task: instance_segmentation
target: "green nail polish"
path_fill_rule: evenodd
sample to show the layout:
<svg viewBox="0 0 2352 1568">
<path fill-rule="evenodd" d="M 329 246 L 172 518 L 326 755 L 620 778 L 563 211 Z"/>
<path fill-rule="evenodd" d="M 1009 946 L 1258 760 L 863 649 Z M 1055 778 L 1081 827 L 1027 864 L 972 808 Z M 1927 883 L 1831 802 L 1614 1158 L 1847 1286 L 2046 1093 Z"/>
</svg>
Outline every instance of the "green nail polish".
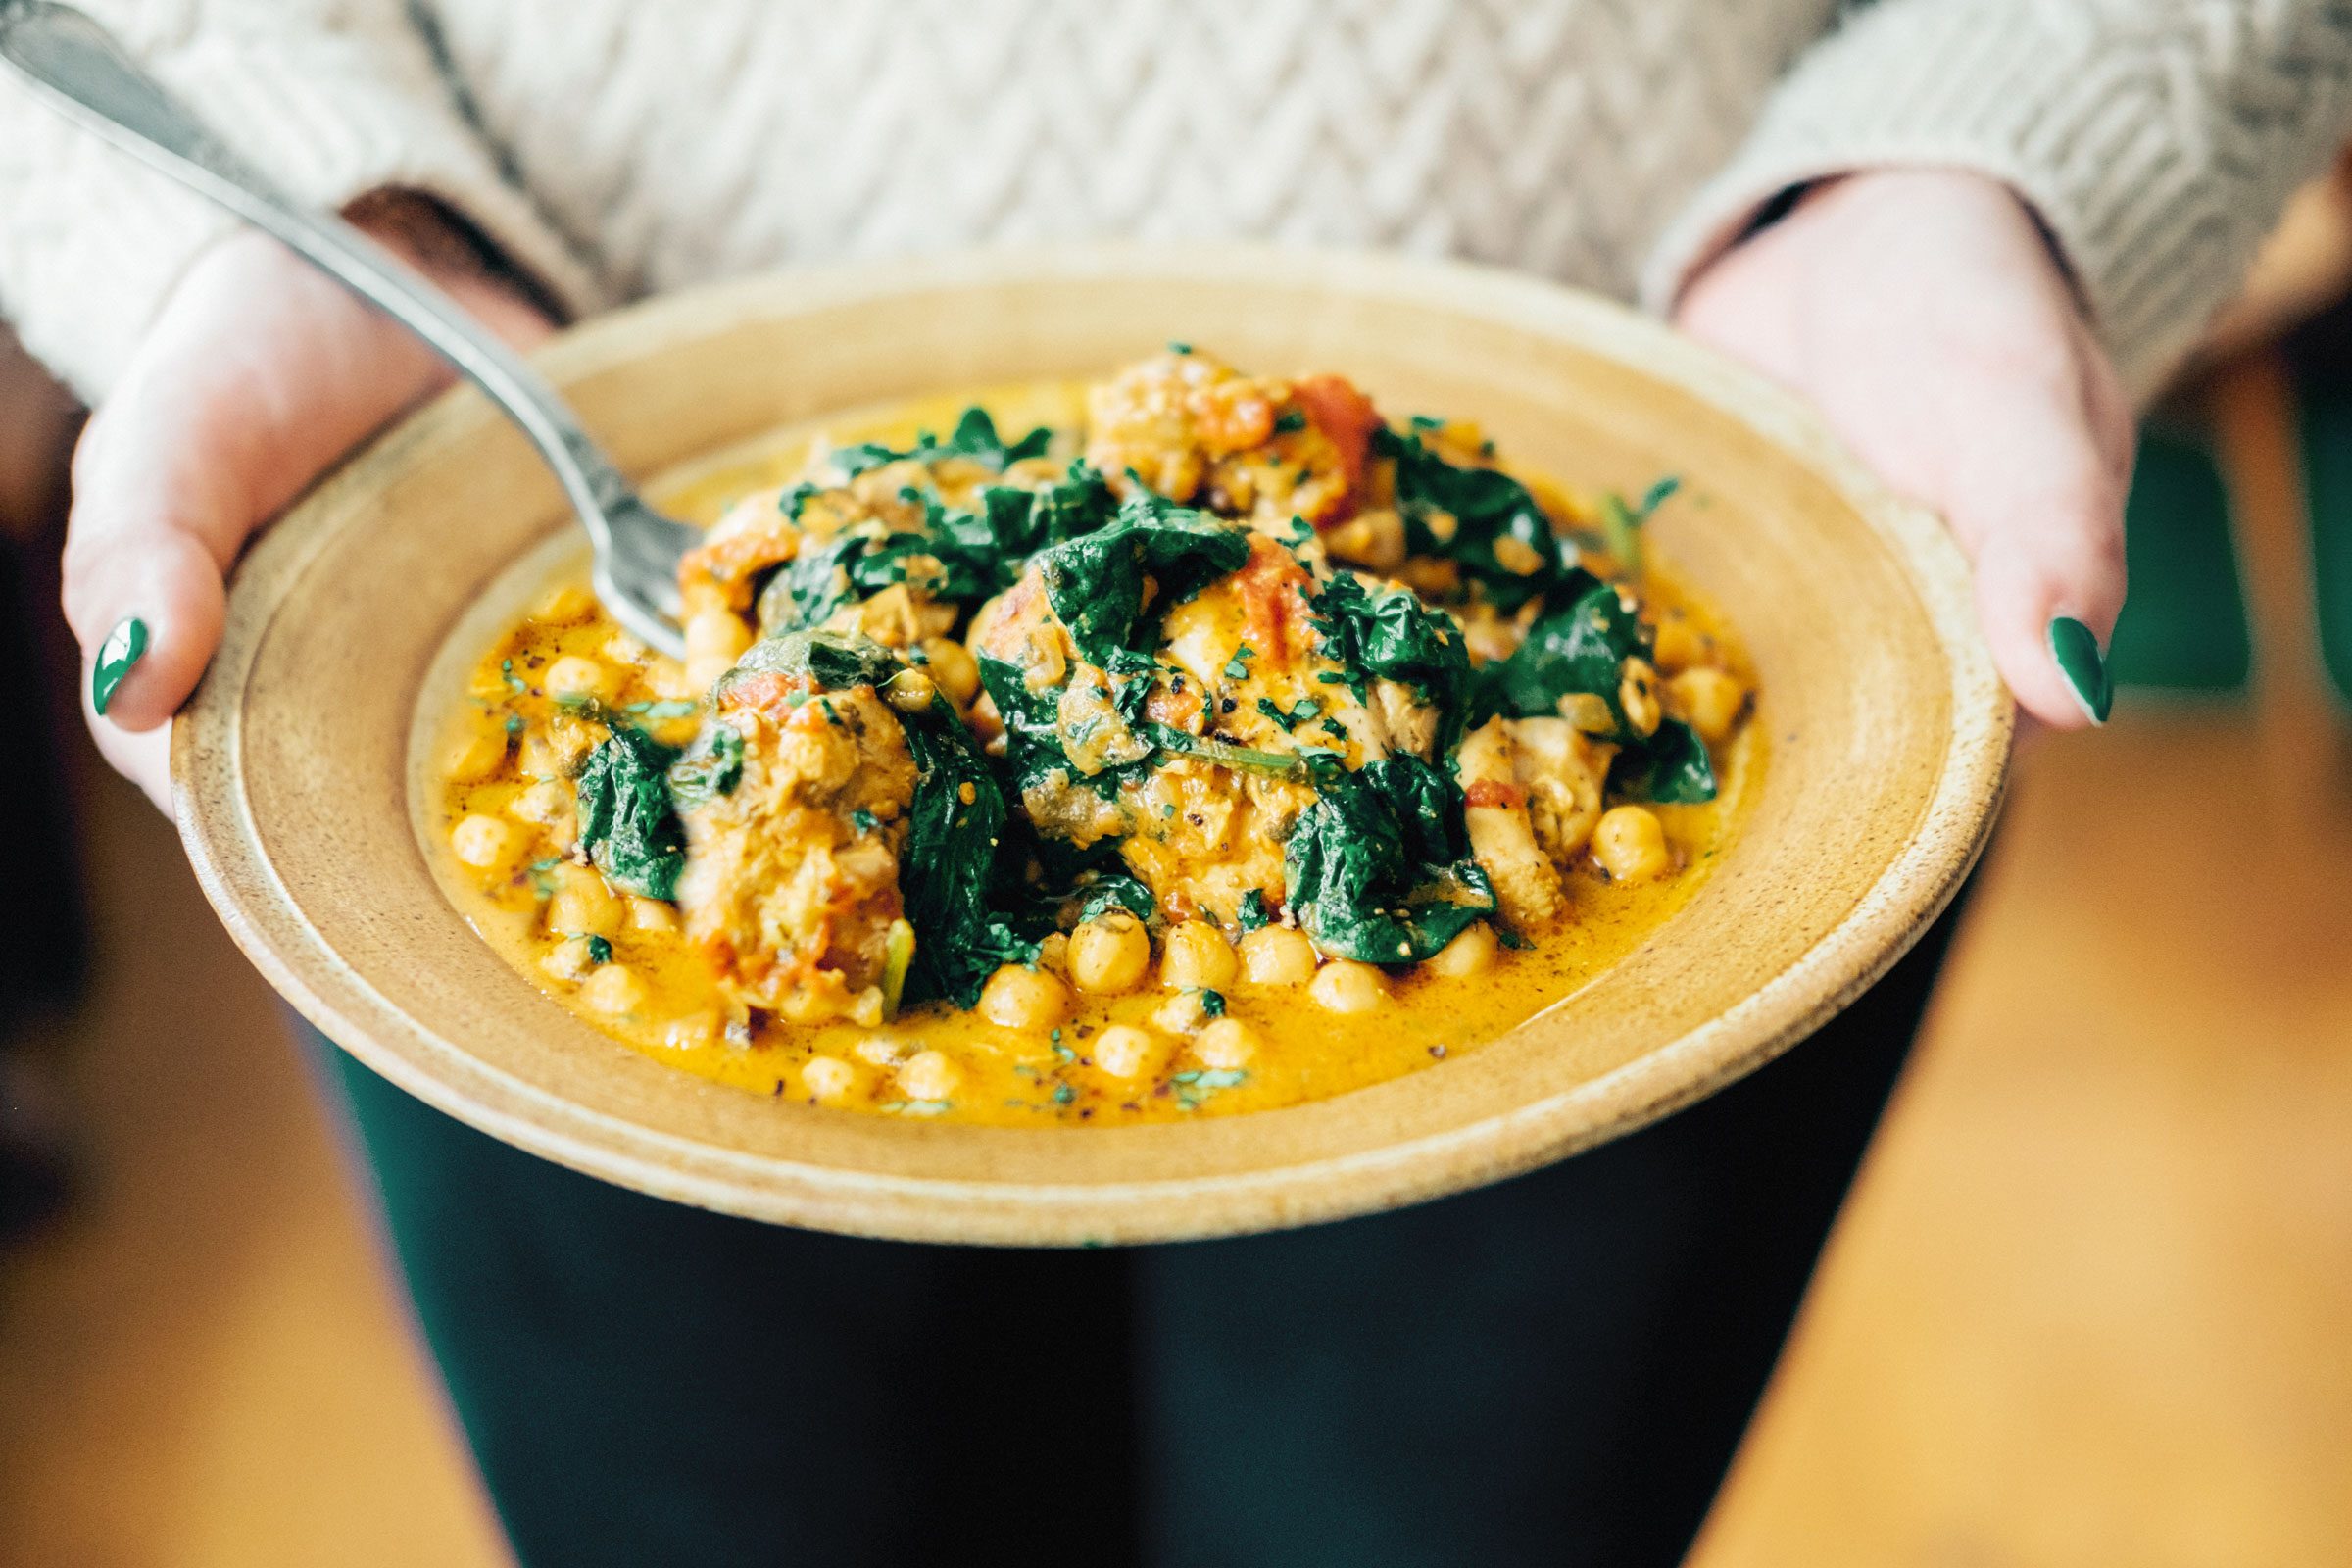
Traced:
<svg viewBox="0 0 2352 1568">
<path fill-rule="evenodd" d="M 108 636 L 98 652 L 92 675 L 92 703 L 97 713 L 105 715 L 110 700 L 122 682 L 144 655 L 148 645 L 148 628 L 142 619 L 131 615 L 118 623 Z"/>
<path fill-rule="evenodd" d="M 2073 617 L 2058 616 L 2049 623 L 2048 636 L 2053 658 L 2086 714 L 2096 723 L 2105 723 L 2112 708 L 2113 685 L 2095 639 L 2086 624 Z"/>
</svg>

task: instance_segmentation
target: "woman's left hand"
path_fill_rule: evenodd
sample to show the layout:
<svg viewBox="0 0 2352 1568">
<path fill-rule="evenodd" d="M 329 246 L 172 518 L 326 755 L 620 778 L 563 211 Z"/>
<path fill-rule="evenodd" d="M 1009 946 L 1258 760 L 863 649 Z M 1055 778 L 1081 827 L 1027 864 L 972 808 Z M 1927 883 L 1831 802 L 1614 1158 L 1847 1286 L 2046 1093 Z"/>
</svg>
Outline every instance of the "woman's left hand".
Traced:
<svg viewBox="0 0 2352 1568">
<path fill-rule="evenodd" d="M 1963 172 L 1891 171 L 1849 175 L 1812 189 L 1788 216 L 1719 256 L 1690 282 L 1675 314 L 1678 325 L 1812 399 L 1840 436 L 1890 484 L 1938 510 L 1975 564 L 1978 614 L 1997 667 L 2027 712 L 2059 729 L 2103 721 L 2112 696 L 2101 654 L 2125 598 L 2123 509 L 2135 443 L 2132 408 L 2039 228 L 2016 194 L 1993 180 Z"/>
</svg>

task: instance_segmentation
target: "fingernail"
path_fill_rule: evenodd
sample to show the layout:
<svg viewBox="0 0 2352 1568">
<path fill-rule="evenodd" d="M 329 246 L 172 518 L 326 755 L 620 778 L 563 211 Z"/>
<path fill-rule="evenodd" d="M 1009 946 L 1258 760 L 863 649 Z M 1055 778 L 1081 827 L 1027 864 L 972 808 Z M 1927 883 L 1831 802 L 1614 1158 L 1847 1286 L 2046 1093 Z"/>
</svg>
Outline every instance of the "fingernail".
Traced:
<svg viewBox="0 0 2352 1568">
<path fill-rule="evenodd" d="M 148 645 L 148 629 L 141 617 L 129 616 L 118 623 L 108 635 L 97 654 L 92 674 L 92 702 L 95 712 L 105 715 L 112 697 L 122 682 L 144 655 Z"/>
<path fill-rule="evenodd" d="M 2105 723 L 2112 709 L 2113 685 L 2095 638 L 2085 623 L 2069 616 L 2057 616 L 2049 623 L 2048 634 L 2053 659 L 2086 715 L 2095 723 Z"/>
</svg>

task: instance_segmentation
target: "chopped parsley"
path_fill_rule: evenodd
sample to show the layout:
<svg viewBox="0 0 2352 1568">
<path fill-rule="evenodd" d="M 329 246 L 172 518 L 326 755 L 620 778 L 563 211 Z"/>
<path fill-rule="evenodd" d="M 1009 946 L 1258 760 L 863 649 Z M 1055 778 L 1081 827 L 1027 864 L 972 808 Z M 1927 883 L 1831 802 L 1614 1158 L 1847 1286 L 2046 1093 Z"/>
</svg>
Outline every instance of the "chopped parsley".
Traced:
<svg viewBox="0 0 2352 1568">
<path fill-rule="evenodd" d="M 1307 422 L 1304 413 L 1297 410 L 1290 410 L 1282 414 L 1274 422 L 1273 428 L 1276 433 L 1293 433 L 1305 429 Z"/>
</svg>

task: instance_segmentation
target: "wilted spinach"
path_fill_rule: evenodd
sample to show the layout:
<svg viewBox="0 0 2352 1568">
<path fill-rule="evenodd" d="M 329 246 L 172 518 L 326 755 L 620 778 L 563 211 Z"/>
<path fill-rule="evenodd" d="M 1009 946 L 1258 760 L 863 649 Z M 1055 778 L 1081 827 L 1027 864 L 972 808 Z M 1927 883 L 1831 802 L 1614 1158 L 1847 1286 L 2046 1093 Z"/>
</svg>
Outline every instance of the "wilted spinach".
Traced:
<svg viewBox="0 0 2352 1568">
<path fill-rule="evenodd" d="M 1458 624 L 1443 612 L 1426 605 L 1410 590 L 1369 587 L 1353 572 L 1340 570 L 1310 602 L 1310 613 L 1321 637 L 1322 652 L 1348 672 L 1353 685 L 1356 670 L 1403 684 L 1439 711 L 1438 753 L 1448 753 L 1460 736 L 1467 714 L 1467 701 L 1472 675 L 1467 647 Z"/>
<path fill-rule="evenodd" d="M 1112 908 L 1120 908 L 1147 922 L 1155 919 L 1157 905 L 1149 887 L 1133 875 L 1122 872 L 1102 873 L 1075 889 L 1078 898 L 1077 916 L 1079 920 L 1091 919 Z"/>
<path fill-rule="evenodd" d="M 1410 553 L 1450 559 L 1490 601 L 1512 610 L 1533 597 L 1548 593 L 1577 568 L 1573 548 L 1554 530 L 1551 521 L 1526 486 L 1498 469 L 1456 466 L 1430 450 L 1419 435 L 1382 428 L 1372 433 L 1372 452 L 1396 462 L 1396 494 Z M 1437 520 L 1440 513 L 1453 519 L 1450 527 Z M 1517 541 L 1498 554 L 1498 542 Z"/>
<path fill-rule="evenodd" d="M 1688 724 L 1672 719 L 1663 719 L 1656 732 L 1645 740 L 1626 746 L 1611 769 L 1610 787 L 1625 795 L 1663 804 L 1697 804 L 1714 800 L 1719 787 L 1705 743 Z"/>
<path fill-rule="evenodd" d="M 1044 455 L 1053 433 L 1041 425 L 1014 443 L 1004 442 L 987 411 L 973 406 L 964 411 L 953 432 L 944 443 L 931 431 L 921 431 L 914 446 L 897 450 L 884 443 L 870 442 L 844 447 L 833 453 L 833 461 L 850 477 L 898 461 L 912 459 L 928 462 L 947 457 L 972 458 L 1000 471 L 1012 463 Z"/>
<path fill-rule="evenodd" d="M 591 753 L 574 785 L 579 836 L 594 864 L 615 885 L 650 898 L 671 900 L 685 860 L 684 833 L 673 811 L 666 774 L 678 753 L 632 726 L 618 725 Z"/>
<path fill-rule="evenodd" d="M 1143 582 L 1148 573 L 1158 586 L 1157 606 L 1172 604 L 1201 586 L 1244 565 L 1250 553 L 1249 533 L 1236 523 L 1143 493 L 1125 500 L 1107 525 L 1049 547 L 1036 557 L 1049 602 L 1084 659 L 1109 671 L 1149 667 L 1150 658 L 1138 647 L 1139 631 L 1147 620 Z"/>
<path fill-rule="evenodd" d="M 666 781 L 674 805 L 681 809 L 698 808 L 732 793 L 741 779 L 745 750 L 741 732 L 725 722 L 709 722 L 688 749 L 667 770 Z"/>
<path fill-rule="evenodd" d="M 1353 772 L 1330 768 L 1319 781 L 1319 799 L 1301 813 L 1284 850 L 1289 906 L 1320 947 L 1363 961 L 1392 964 L 1424 959 L 1497 907 L 1492 884 L 1467 848 L 1461 790 L 1446 772 L 1415 758 L 1400 756 L 1376 760 Z"/>
<path fill-rule="evenodd" d="M 1633 611 L 1626 609 L 1614 588 L 1579 568 L 1563 597 L 1567 606 L 1537 620 L 1509 659 L 1491 662 L 1478 671 L 1478 714 L 1499 713 L 1514 717 L 1556 714 L 1560 698 L 1567 693 L 1589 693 L 1602 698 L 1616 723 L 1616 739 L 1635 738 L 1618 698 L 1626 659 L 1648 655 L 1648 634 Z"/>
<path fill-rule="evenodd" d="M 903 499 L 923 509 L 918 524 L 883 529 L 868 525 L 807 542 L 800 555 L 766 578 L 758 595 L 757 612 L 763 637 L 821 624 L 836 612 L 897 583 L 917 580 L 933 600 L 969 610 L 1014 583 L 1028 555 L 1049 545 L 1098 530 L 1113 517 L 1118 502 L 1100 474 L 1081 462 L 1073 463 L 1065 478 L 1033 490 L 1000 485 L 983 488 L 974 508 L 952 508 L 913 490 L 903 492 Z M 787 497 L 787 509 L 795 517 L 812 489 Z"/>
<path fill-rule="evenodd" d="M 989 904 L 1009 814 L 999 784 L 960 719 L 943 697 L 903 720 L 917 776 L 906 839 L 900 851 L 900 884 L 906 915 L 918 939 L 904 997 L 911 1002 L 942 995 L 963 1008 L 973 1005 L 988 977 L 1002 964 L 1034 961 L 1039 949 Z"/>
</svg>

